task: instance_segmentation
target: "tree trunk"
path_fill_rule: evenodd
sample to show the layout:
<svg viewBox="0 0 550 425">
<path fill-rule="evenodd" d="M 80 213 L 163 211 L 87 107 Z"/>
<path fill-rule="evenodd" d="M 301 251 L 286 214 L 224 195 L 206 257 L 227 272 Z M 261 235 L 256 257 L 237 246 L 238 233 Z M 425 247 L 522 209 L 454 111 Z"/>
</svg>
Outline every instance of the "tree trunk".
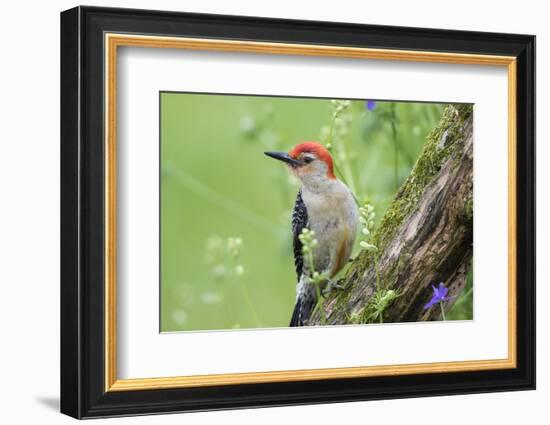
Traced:
<svg viewBox="0 0 550 425">
<path fill-rule="evenodd" d="M 437 305 L 429 309 L 423 308 L 433 295 L 432 285 L 437 286 L 441 281 L 449 290 L 448 295 L 455 298 L 443 304 L 448 311 L 465 285 L 468 271 L 471 265 L 473 233 L 473 130 L 472 105 L 449 105 L 445 111 L 438 125 L 428 137 L 423 150 L 408 178 L 401 187 L 381 221 L 371 241 L 378 248 L 376 252 L 363 251 L 354 259 L 340 283 L 343 288 L 329 295 L 315 315 L 309 321 L 309 325 L 363 323 L 381 320 L 379 316 L 374 319 L 372 313 L 376 298 L 390 289 L 398 296 L 382 310 L 383 322 L 406 322 L 441 319 L 441 308 Z"/>
</svg>

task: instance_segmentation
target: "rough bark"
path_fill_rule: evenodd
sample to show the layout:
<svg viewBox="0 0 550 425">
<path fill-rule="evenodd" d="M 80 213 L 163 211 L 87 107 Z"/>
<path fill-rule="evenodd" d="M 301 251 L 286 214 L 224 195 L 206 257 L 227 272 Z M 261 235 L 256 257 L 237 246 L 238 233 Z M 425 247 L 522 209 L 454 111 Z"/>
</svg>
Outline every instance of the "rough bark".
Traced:
<svg viewBox="0 0 550 425">
<path fill-rule="evenodd" d="M 471 105 L 449 105 L 445 111 L 439 124 L 428 137 L 423 150 L 410 175 L 400 189 L 381 221 L 372 241 L 379 248 L 376 253 L 363 251 L 351 264 L 340 283 L 342 289 L 330 295 L 325 301 L 322 308 L 310 320 L 309 325 L 360 323 L 371 321 L 366 313 L 377 286 L 375 262 L 377 263 L 379 288 L 395 290 L 400 295 L 383 311 L 384 322 L 398 322 L 436 320 L 442 315 L 439 307 L 424 310 L 423 306 L 429 301 L 433 294 L 431 286 L 443 281 L 449 289 L 449 295 L 456 297 L 466 284 L 466 276 L 472 260 L 473 218 L 473 130 Z M 445 303 L 446 310 L 451 308 L 453 301 Z"/>
</svg>

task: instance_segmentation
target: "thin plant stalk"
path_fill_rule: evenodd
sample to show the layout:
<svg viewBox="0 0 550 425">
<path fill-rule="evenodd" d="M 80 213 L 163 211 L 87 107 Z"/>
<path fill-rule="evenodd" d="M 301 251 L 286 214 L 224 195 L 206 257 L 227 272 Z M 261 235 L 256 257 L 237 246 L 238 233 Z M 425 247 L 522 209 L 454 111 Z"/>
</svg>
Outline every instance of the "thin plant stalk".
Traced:
<svg viewBox="0 0 550 425">
<path fill-rule="evenodd" d="M 352 170 L 349 161 L 344 161 L 345 169 L 346 173 L 344 174 L 337 164 L 334 165 L 337 173 L 338 173 L 341 179 L 350 189 L 353 194 L 357 191 L 355 191 L 356 188 Z M 329 130 L 329 143 L 334 146 L 334 128 L 337 117 L 338 119 L 338 114 L 334 113 L 331 122 Z M 344 155 L 347 159 L 347 154 L 344 142 L 342 142 L 341 147 Z"/>
<path fill-rule="evenodd" d="M 441 311 L 441 313 L 443 321 L 447 320 L 446 319 L 445 314 L 444 307 L 442 302 L 439 302 Z"/>
<path fill-rule="evenodd" d="M 248 209 L 241 204 L 216 191 L 201 181 L 185 172 L 171 163 L 169 167 L 171 174 L 177 183 L 185 187 L 191 191 L 217 207 L 223 209 L 276 236 L 280 236 L 276 225 L 270 222 L 263 217 Z"/>
<path fill-rule="evenodd" d="M 245 283 L 242 279 L 239 279 L 241 284 L 242 291 L 243 293 L 249 308 L 256 322 L 259 327 L 262 327 L 262 324 L 253 305 L 248 289 Z"/>
<path fill-rule="evenodd" d="M 397 120 L 395 109 L 395 102 L 391 102 L 390 106 L 391 116 L 391 120 L 390 118 L 392 133 L 392 137 L 394 148 L 394 190 L 398 190 L 398 162 L 399 146 L 397 136 L 396 120 Z"/>
<path fill-rule="evenodd" d="M 318 282 L 313 282 L 315 287 L 316 293 L 316 297 L 317 301 L 314 309 L 312 313 L 312 315 L 316 313 L 316 311 L 320 308 L 323 301 L 321 295 L 320 288 Z M 312 277 L 315 272 L 315 270 L 312 251 L 310 250 L 308 253 L 308 260 L 310 271 Z"/>
</svg>

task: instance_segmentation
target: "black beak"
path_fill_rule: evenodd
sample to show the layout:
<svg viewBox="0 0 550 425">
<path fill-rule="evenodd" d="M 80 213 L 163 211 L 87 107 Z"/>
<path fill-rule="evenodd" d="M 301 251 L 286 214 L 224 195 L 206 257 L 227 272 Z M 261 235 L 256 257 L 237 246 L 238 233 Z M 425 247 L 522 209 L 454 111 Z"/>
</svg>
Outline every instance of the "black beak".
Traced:
<svg viewBox="0 0 550 425">
<path fill-rule="evenodd" d="M 302 163 L 302 162 L 291 157 L 288 153 L 284 152 L 264 152 L 265 154 L 266 155 L 272 158 L 279 160 L 288 164 L 295 167 L 303 164 Z"/>
</svg>

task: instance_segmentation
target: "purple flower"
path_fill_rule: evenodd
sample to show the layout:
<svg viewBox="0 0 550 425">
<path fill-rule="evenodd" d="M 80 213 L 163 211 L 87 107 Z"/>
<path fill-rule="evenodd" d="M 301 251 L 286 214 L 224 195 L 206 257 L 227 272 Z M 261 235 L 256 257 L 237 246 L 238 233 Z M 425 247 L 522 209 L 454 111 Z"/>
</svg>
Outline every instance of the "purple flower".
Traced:
<svg viewBox="0 0 550 425">
<path fill-rule="evenodd" d="M 373 100 L 366 100 L 365 102 L 365 106 L 368 111 L 370 111 L 374 110 L 376 106 L 376 102 Z"/>
<path fill-rule="evenodd" d="M 448 288 L 445 287 L 443 282 L 440 282 L 438 288 L 436 288 L 433 284 L 432 286 L 434 293 L 431 299 L 424 307 L 424 309 L 427 309 L 438 303 L 448 301 L 454 298 L 453 296 L 447 296 L 448 292 Z"/>
</svg>

